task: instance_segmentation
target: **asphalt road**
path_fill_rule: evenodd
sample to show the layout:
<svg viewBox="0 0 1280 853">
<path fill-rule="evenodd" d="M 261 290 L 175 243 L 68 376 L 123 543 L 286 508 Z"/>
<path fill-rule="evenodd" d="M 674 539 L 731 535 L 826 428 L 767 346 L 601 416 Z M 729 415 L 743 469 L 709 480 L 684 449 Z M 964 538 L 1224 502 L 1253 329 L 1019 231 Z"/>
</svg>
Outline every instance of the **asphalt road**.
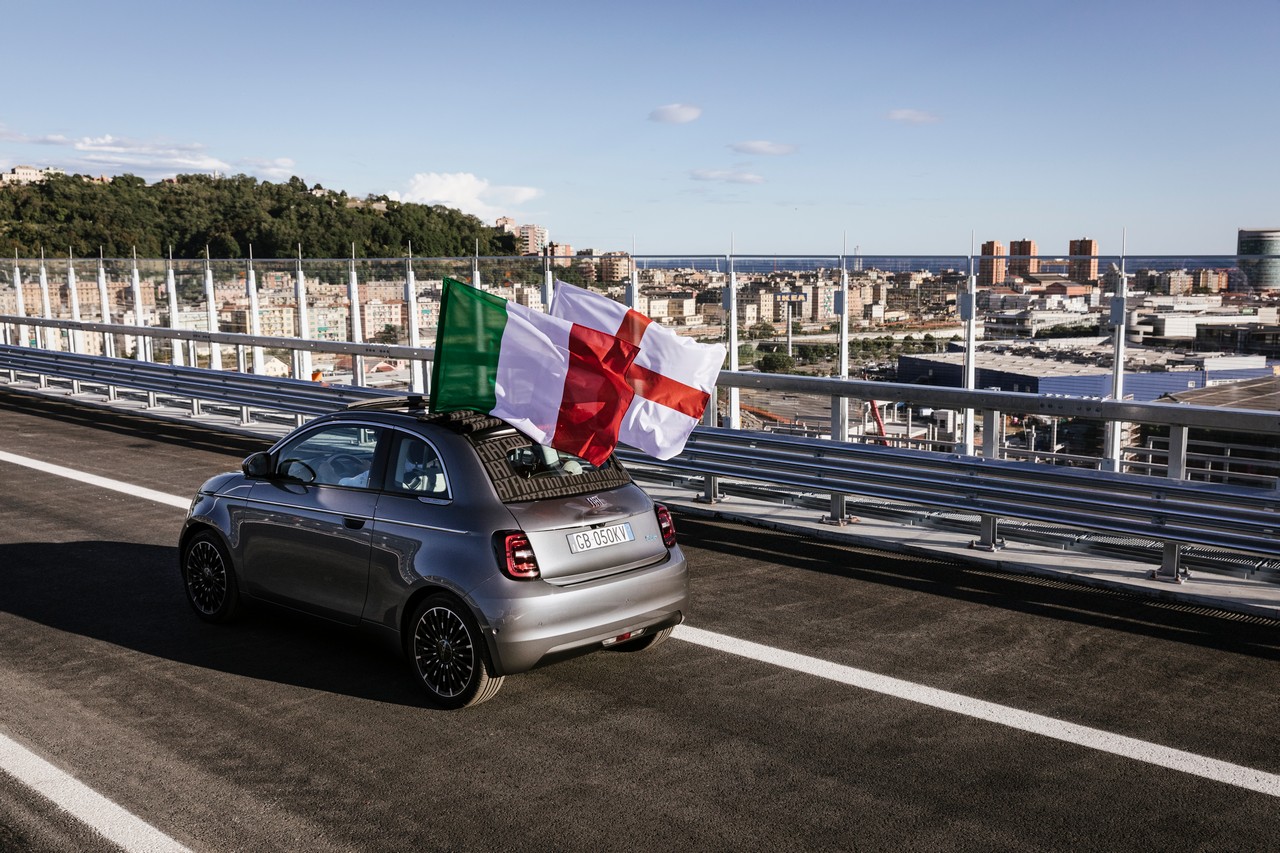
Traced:
<svg viewBox="0 0 1280 853">
<path fill-rule="evenodd" d="M 636 655 L 602 653 L 510 678 L 495 699 L 470 711 L 446 714 L 424 707 L 403 663 L 357 634 L 268 610 L 228 628 L 198 622 L 184 602 L 175 564 L 182 510 L 0 461 L 0 731 L 194 850 L 1280 850 L 1280 798 L 680 641 Z M 695 579 L 690 626 L 1275 774 L 1280 773 L 1280 626 L 1097 590 L 818 542 L 726 523 L 676 516 Z M 187 498 L 208 475 L 233 467 L 260 443 L 0 391 L 0 449 Z M 91 831 L 0 771 L 0 850 L 41 851 L 101 849 Z"/>
</svg>

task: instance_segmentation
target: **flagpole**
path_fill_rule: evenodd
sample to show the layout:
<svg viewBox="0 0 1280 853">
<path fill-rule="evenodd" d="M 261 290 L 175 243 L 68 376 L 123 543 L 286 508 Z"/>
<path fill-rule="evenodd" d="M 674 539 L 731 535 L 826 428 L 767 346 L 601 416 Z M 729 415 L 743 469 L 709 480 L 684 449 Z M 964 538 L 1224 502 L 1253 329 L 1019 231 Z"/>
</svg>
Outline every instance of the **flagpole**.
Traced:
<svg viewBox="0 0 1280 853">
<path fill-rule="evenodd" d="M 730 371 L 739 371 L 737 291 L 736 273 L 734 267 L 733 240 L 731 235 L 731 251 L 727 257 L 728 273 L 725 308 L 729 326 L 729 343 L 728 362 Z M 740 413 L 739 409 L 740 389 L 735 386 L 727 389 L 727 426 L 731 429 L 740 429 Z"/>
<path fill-rule="evenodd" d="M 142 302 L 140 276 L 138 268 L 136 246 L 132 250 L 132 262 L 130 284 L 130 294 L 134 307 L 134 324 L 139 327 L 147 326 L 144 309 Z M 142 336 L 135 336 L 135 345 L 134 359 L 150 361 L 151 347 L 150 339 Z M 170 248 L 170 260 L 173 252 Z"/>
<path fill-rule="evenodd" d="M 1119 279 L 1110 308 L 1110 320 L 1113 326 L 1113 358 L 1111 399 L 1118 401 L 1123 399 L 1124 374 L 1126 354 L 1125 340 L 1127 313 L 1127 279 L 1126 266 L 1127 244 L 1127 229 L 1122 229 L 1122 244 Z M 1106 456 L 1109 471 L 1120 472 L 1122 465 L 1124 425 L 1118 421 L 1108 421 L 1106 436 L 1107 447 Z"/>
<path fill-rule="evenodd" d="M 839 289 L 837 293 L 838 355 L 838 377 L 846 381 L 849 376 L 849 279 L 846 260 L 847 233 L 842 241 L 842 250 L 839 260 Z M 841 395 L 832 397 L 831 426 L 831 441 L 836 442 L 846 442 L 848 437 L 848 398 Z M 845 495 L 833 493 L 831 497 L 830 516 L 825 521 L 830 524 L 843 525 L 849 520 L 847 516 Z"/>
<path fill-rule="evenodd" d="M 172 246 L 169 246 L 169 256 L 166 263 L 166 294 L 169 307 L 169 325 L 172 330 L 180 328 L 179 309 L 173 260 Z M 171 348 L 171 361 L 174 366 L 185 366 L 184 348 L 185 342 L 179 339 L 174 339 Z M 140 313 L 140 290 L 138 286 L 138 275 L 135 248 L 134 255 L 134 267 L 133 272 L 135 287 L 134 293 L 135 303 L 135 310 Z M 142 360 L 142 338 L 138 338 L 137 357 Z M 141 320 L 136 321 L 141 325 Z M 193 366 L 195 361 L 193 357 Z"/>
<path fill-rule="evenodd" d="M 359 293 L 359 286 L 355 254 L 355 245 L 353 241 L 349 271 L 348 290 L 350 333 L 350 340 L 354 343 L 363 343 L 363 333 Z M 363 357 L 358 355 L 352 355 L 352 384 L 359 387 L 364 385 Z"/>
<path fill-rule="evenodd" d="M 968 273 L 966 289 L 960 300 L 960 314 L 965 328 L 964 380 L 964 388 L 971 391 L 976 389 L 976 294 L 977 280 L 974 263 L 975 232 L 971 232 L 971 242 L 968 261 Z M 961 446 L 959 450 L 961 455 L 973 455 L 975 451 L 974 446 L 974 425 L 975 409 L 964 409 Z"/>
<path fill-rule="evenodd" d="M 305 340 L 309 338 L 310 331 L 305 278 L 302 265 L 301 245 L 299 242 L 295 275 L 295 296 L 297 304 L 298 338 Z M 295 378 L 307 380 L 312 379 L 311 351 L 304 349 L 298 349 L 296 353 L 296 369 Z"/>
<path fill-rule="evenodd" d="M 81 322 L 81 316 L 77 281 L 74 266 L 74 261 L 71 248 L 69 246 L 68 255 L 66 281 L 69 294 L 69 301 L 71 313 L 71 319 L 76 322 Z M 83 332 L 78 329 L 72 329 L 69 334 L 69 346 L 72 353 L 82 353 L 84 349 L 84 343 Z"/>
<path fill-rule="evenodd" d="M 15 247 L 13 267 L 13 278 L 16 294 L 16 308 L 18 316 L 25 317 L 26 313 L 25 299 L 22 282 L 21 269 L 18 259 L 18 251 Z M 18 327 L 18 346 L 29 347 L 29 327 L 21 323 Z"/>
<path fill-rule="evenodd" d="M 41 296 L 42 310 L 42 316 L 46 319 L 52 319 L 52 307 L 43 247 L 41 247 L 41 258 L 38 278 Z M 60 349 L 60 339 L 53 328 L 44 327 L 42 337 L 42 347 L 52 350 Z"/>
<path fill-rule="evenodd" d="M 261 323 L 259 311 L 259 301 L 256 278 L 256 272 L 254 268 L 252 244 L 250 242 L 248 256 L 246 278 L 246 288 L 248 300 L 249 321 L 248 325 L 249 333 L 256 337 L 261 335 Z M 252 368 L 255 375 L 265 375 L 265 354 L 263 348 L 255 345 L 252 350 Z"/>
<path fill-rule="evenodd" d="M 206 328 L 210 333 L 215 334 L 219 331 L 217 313 L 217 308 L 214 290 L 214 280 L 209 249 L 206 244 L 206 259 L 204 271 L 204 282 L 206 302 Z M 216 341 L 210 340 L 209 350 L 210 354 L 209 370 L 222 371 L 222 360 L 220 346 Z"/>
<path fill-rule="evenodd" d="M 111 314 L 107 280 L 104 261 L 103 249 L 100 245 L 100 255 L 97 276 L 97 280 L 100 302 L 101 322 L 108 325 L 111 321 Z M 108 357 L 115 357 L 114 336 L 102 333 L 103 354 Z"/>
<path fill-rule="evenodd" d="M 408 245 L 408 256 L 406 265 L 405 294 L 408 340 L 408 346 L 417 348 L 421 346 L 419 325 L 420 319 L 417 297 L 416 279 L 413 267 L 413 257 L 411 241 Z M 415 358 L 410 360 L 410 392 L 423 394 L 425 385 L 423 365 L 419 359 Z M 478 283 L 478 259 L 473 269 L 473 273 Z"/>
<path fill-rule="evenodd" d="M 552 303 L 554 296 L 554 277 L 552 269 L 553 263 L 553 259 L 550 246 L 544 251 L 544 279 L 541 296 L 542 300 L 542 310 L 545 312 L 550 312 Z"/>
</svg>

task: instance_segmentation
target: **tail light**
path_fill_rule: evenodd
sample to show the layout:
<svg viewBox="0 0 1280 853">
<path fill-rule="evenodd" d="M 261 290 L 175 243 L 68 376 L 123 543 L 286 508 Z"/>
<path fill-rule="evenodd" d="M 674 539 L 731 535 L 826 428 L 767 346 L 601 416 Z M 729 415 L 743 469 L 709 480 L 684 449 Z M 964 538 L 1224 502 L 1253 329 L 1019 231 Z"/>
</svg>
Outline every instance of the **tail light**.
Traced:
<svg viewBox="0 0 1280 853">
<path fill-rule="evenodd" d="M 540 570 L 531 544 L 527 536 L 522 531 L 511 531 L 497 534 L 500 568 L 508 577 L 518 580 L 532 580 L 540 577 Z"/>
<path fill-rule="evenodd" d="M 661 504 L 655 504 L 655 511 L 663 542 L 667 548 L 673 548 L 676 544 L 676 536 L 674 524 L 670 513 L 667 507 Z"/>
</svg>

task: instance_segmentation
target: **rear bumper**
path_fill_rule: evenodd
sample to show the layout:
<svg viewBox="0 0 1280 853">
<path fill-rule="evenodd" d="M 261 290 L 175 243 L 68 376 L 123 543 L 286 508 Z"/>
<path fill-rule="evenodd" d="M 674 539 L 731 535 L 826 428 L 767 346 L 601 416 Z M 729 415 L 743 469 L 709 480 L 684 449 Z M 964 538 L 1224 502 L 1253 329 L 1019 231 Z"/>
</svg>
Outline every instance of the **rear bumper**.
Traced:
<svg viewBox="0 0 1280 853">
<path fill-rule="evenodd" d="M 543 663 L 600 649 L 605 641 L 643 628 L 650 632 L 682 622 L 689 605 L 688 568 L 679 547 L 672 549 L 667 560 L 652 567 L 570 586 L 557 586 L 541 581 L 515 581 L 498 577 L 471 591 L 468 597 L 476 611 L 498 675 L 516 674 Z"/>
</svg>

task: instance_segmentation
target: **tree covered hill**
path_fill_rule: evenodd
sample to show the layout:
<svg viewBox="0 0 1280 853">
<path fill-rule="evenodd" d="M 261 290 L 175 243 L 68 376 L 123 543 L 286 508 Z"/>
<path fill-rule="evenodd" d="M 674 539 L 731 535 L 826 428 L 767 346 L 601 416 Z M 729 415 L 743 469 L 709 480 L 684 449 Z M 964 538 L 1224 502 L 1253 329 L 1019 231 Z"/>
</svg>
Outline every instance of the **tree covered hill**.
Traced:
<svg viewBox="0 0 1280 853">
<path fill-rule="evenodd" d="M 171 248 L 175 258 L 203 258 L 207 249 L 212 258 L 242 258 L 250 254 L 263 259 L 296 257 L 299 247 L 306 258 L 346 258 L 354 251 L 358 257 L 403 257 L 411 249 L 417 257 L 456 257 L 473 255 L 492 256 L 516 254 L 514 237 L 471 216 L 443 206 L 396 202 L 380 196 L 361 201 L 317 186 L 310 188 L 297 176 L 284 183 L 261 182 L 249 176 L 217 177 L 195 174 L 149 185 L 139 176 L 121 175 L 108 183 L 86 180 L 83 176 L 51 175 L 44 182 L 0 188 L 0 252 L 4 256 L 35 257 L 42 250 L 48 255 L 127 257 L 168 257 Z"/>
</svg>

